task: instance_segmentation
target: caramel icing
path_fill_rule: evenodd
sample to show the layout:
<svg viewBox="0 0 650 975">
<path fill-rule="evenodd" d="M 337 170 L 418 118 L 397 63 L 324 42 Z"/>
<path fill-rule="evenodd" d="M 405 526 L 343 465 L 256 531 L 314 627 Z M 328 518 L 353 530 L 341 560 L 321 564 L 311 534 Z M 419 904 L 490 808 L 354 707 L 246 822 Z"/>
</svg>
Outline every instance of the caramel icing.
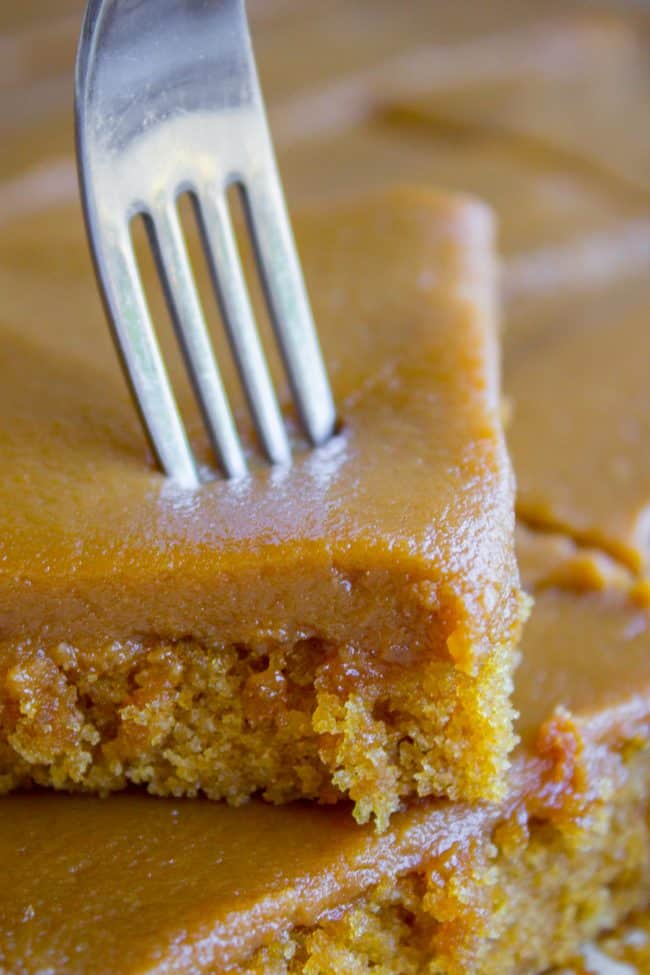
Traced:
<svg viewBox="0 0 650 975">
<path fill-rule="evenodd" d="M 569 328 L 556 316 L 554 328 L 541 328 L 534 339 L 513 358 L 506 372 L 506 387 L 514 415 L 507 435 L 518 477 L 518 512 L 531 524 L 562 531 L 586 545 L 598 546 L 637 572 L 648 566 L 650 555 L 650 464 L 645 446 L 650 439 L 650 401 L 647 390 L 647 364 L 650 353 L 650 337 L 644 305 L 619 315 Z M 553 377 L 549 396 L 549 376 Z"/>
<path fill-rule="evenodd" d="M 13 638 L 124 639 L 142 631 L 239 641 L 291 627 L 361 638 L 369 626 L 385 632 L 387 602 L 361 608 L 366 585 L 391 586 L 394 577 L 443 581 L 445 563 L 455 568 L 447 589 L 449 625 L 476 642 L 465 663 L 471 668 L 481 651 L 479 630 L 497 637 L 498 612 L 513 613 L 513 570 L 510 538 L 511 478 L 499 430 L 496 346 L 490 329 L 489 264 L 473 259 L 489 242 L 492 225 L 482 207 L 407 192 L 305 221 L 298 233 L 343 426 L 340 435 L 319 453 L 299 453 L 290 474 L 258 468 L 254 477 L 233 485 L 217 479 L 193 496 L 174 489 L 146 464 L 143 440 L 122 380 L 95 295 L 78 213 L 67 210 L 23 220 L 0 240 L 0 262 L 7 281 L 0 409 L 3 417 L 3 455 L 8 473 L 0 488 L 0 508 L 10 529 L 3 534 L 0 603 L 4 634 Z M 417 626 L 420 641 L 430 639 L 430 621 L 423 615 L 397 626 Z M 62 226 L 56 241 L 36 247 L 55 218 Z M 416 590 L 406 586 L 400 612 L 407 614 Z M 208 459 L 198 434 L 193 438 L 202 457 Z M 185 399 L 193 432 L 199 427 Z M 385 471 L 398 469 L 400 478 L 386 479 Z M 472 553 L 463 568 L 458 552 Z"/>
<path fill-rule="evenodd" d="M 0 969 L 16 960 L 24 973 L 44 972 L 50 967 L 71 972 L 95 972 L 98 957 L 105 971 L 119 973 L 220 971 L 292 926 L 312 924 L 324 912 L 352 899 L 367 887 L 467 842 L 481 831 L 482 812 L 422 809 L 397 818 L 382 839 L 354 823 L 347 810 L 307 806 L 269 807 L 255 802 L 237 809 L 204 801 L 177 802 L 119 795 L 108 800 L 30 796 L 4 799 L 0 846 L 3 868 L 0 889 Z"/>
<path fill-rule="evenodd" d="M 650 615 L 646 606 L 635 604 L 633 599 L 616 590 L 598 593 L 574 593 L 555 589 L 538 594 L 522 643 L 522 660 L 518 669 L 514 701 L 520 715 L 518 730 L 525 742 L 535 741 L 545 721 L 559 709 L 575 717 L 576 734 L 592 742 L 629 740 L 638 735 L 643 738 L 650 734 Z"/>
</svg>

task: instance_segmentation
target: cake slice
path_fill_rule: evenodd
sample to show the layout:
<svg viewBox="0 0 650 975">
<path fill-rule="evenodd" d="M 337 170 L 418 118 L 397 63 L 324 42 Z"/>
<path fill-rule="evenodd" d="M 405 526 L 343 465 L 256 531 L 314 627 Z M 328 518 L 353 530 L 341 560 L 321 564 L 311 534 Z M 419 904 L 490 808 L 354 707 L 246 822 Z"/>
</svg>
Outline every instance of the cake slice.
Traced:
<svg viewBox="0 0 650 975">
<path fill-rule="evenodd" d="M 397 191 L 310 215 L 297 228 L 340 419 L 338 436 L 315 453 L 297 447 L 291 471 L 257 465 L 249 478 L 232 483 L 216 479 L 194 494 L 179 490 L 150 467 L 99 308 L 88 303 L 91 286 L 79 217 L 66 211 L 25 220 L 2 236 L 0 255 L 9 279 L 30 273 L 34 289 L 52 290 L 50 320 L 3 325 L 0 385 L 2 556 L 0 566 L 0 783 L 4 792 L 29 783 L 104 793 L 137 783 L 160 795 L 204 795 L 239 803 L 255 792 L 277 803 L 304 796 L 329 803 L 349 796 L 361 823 L 373 816 L 381 829 L 404 799 L 434 794 L 459 799 L 500 798 L 512 742 L 511 674 L 523 607 L 513 549 L 513 482 L 500 421 L 498 343 L 494 305 L 492 221 L 485 207 L 468 199 L 415 191 Z M 65 228 L 66 246 L 51 262 L 43 258 L 44 225 L 55 219 Z M 201 427 L 189 403 L 183 402 L 191 426 Z M 197 433 L 197 452 L 211 460 Z"/>
<path fill-rule="evenodd" d="M 426 799 L 395 815 L 385 833 L 355 825 L 345 808 L 295 804 L 279 808 L 255 801 L 240 809 L 203 801 L 154 800 L 131 794 L 102 799 L 35 794 L 5 798 L 0 832 L 0 970 L 29 974 L 63 970 L 70 975 L 96 975 L 98 957 L 113 975 L 139 975 L 161 971 L 250 975 L 365 975 L 369 970 L 400 975 L 439 971 L 449 975 L 517 975 L 537 972 L 573 957 L 582 942 L 650 903 L 650 612 L 634 586 L 622 586 L 617 575 L 600 591 L 574 592 L 570 588 L 541 590 L 524 636 L 516 696 L 523 742 L 514 760 L 509 793 L 501 803 L 473 805 Z"/>
</svg>

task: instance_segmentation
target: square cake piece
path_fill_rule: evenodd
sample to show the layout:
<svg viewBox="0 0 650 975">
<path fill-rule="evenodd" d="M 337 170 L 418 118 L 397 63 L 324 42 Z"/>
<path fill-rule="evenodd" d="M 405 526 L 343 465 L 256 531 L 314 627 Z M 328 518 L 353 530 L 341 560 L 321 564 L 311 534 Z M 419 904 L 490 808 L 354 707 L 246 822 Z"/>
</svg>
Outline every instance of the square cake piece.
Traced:
<svg viewBox="0 0 650 975">
<path fill-rule="evenodd" d="M 0 256 L 8 282 L 15 268 L 17 290 L 28 272 L 35 288 L 53 293 L 49 320 L 3 325 L 0 408 L 4 476 L 0 488 L 3 534 L 0 543 L 0 783 L 4 792 L 30 783 L 104 793 L 138 782 L 157 795 L 204 795 L 238 804 L 256 792 L 276 803 L 304 797 L 330 802 L 349 797 L 359 822 L 374 817 L 381 829 L 406 798 L 433 795 L 462 799 L 501 798 L 513 733 L 510 678 L 523 607 L 513 549 L 513 482 L 501 425 L 491 214 L 469 199 L 415 191 L 397 191 L 305 216 L 297 230 L 340 419 L 339 434 L 318 452 L 297 451 L 290 471 L 259 466 L 241 481 L 214 480 L 193 494 L 177 488 L 146 465 L 142 440 L 93 291 L 80 221 L 67 210 L 28 218 L 3 232 Z M 44 226 L 56 218 L 66 235 L 53 259 L 43 259 Z M 207 458 L 190 404 L 185 403 L 197 452 Z M 278 376 L 284 407 L 290 402 L 285 382 Z"/>
</svg>

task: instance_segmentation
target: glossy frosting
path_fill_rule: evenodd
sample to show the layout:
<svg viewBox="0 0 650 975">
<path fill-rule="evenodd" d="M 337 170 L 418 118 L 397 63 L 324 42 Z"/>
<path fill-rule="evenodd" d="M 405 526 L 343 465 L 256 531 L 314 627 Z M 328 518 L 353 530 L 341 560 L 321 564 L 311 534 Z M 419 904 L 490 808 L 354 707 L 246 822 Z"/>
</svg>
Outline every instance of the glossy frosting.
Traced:
<svg viewBox="0 0 650 975">
<path fill-rule="evenodd" d="M 650 460 L 646 446 L 650 439 L 650 417 L 647 362 L 650 356 L 650 333 L 647 326 L 647 305 L 642 305 L 602 318 L 596 313 L 573 328 L 562 325 L 561 308 L 555 320 L 556 328 L 540 328 L 507 368 L 507 390 L 514 415 L 509 430 L 509 442 L 518 476 L 518 510 L 532 524 L 562 530 L 583 543 L 597 546 L 640 572 L 650 560 Z M 549 376 L 553 376 L 552 395 L 548 393 Z M 599 300 L 592 300 L 594 313 Z"/>
<path fill-rule="evenodd" d="M 533 744 L 544 722 L 560 709 L 577 716 L 577 734 L 590 741 L 631 739 L 636 732 L 647 736 L 650 725 L 650 617 L 646 597 L 631 595 L 616 568 L 605 568 L 597 553 L 585 553 L 572 562 L 562 562 L 562 571 L 556 578 L 564 588 L 544 589 L 536 594 L 534 609 L 527 624 L 521 647 L 522 658 L 516 675 L 515 705 L 520 713 L 519 732 L 525 742 Z M 548 559 L 549 574 L 559 568 L 556 561 Z"/>
<path fill-rule="evenodd" d="M 345 808 L 326 810 L 311 806 L 272 807 L 255 803 L 236 809 L 202 800 L 179 802 L 118 795 L 107 801 L 42 795 L 4 799 L 0 847 L 3 869 L 0 885 L 0 970 L 16 961 L 24 972 L 44 972 L 50 965 L 70 973 L 97 972 L 97 959 L 111 973 L 168 972 L 213 971 L 250 953 L 253 948 L 294 925 L 312 925 L 322 912 L 350 899 L 369 886 L 480 835 L 483 814 L 462 808 L 437 812 L 427 809 L 396 817 L 389 832 L 380 838 L 369 828 L 356 826 Z"/>
<path fill-rule="evenodd" d="M 414 586 L 422 578 L 441 588 L 443 633 L 456 632 L 467 666 L 512 625 L 517 599 L 511 535 L 512 483 L 498 416 L 498 364 L 490 294 L 492 267 L 486 255 L 493 228 L 487 211 L 476 203 L 407 191 L 318 214 L 301 222 L 298 233 L 340 415 L 342 432 L 318 453 L 298 453 L 291 472 L 261 468 L 241 483 L 213 482 L 194 495 L 176 489 L 153 470 L 108 337 L 90 273 L 79 214 L 72 207 L 16 222 L 0 239 L 0 264 L 7 280 L 0 373 L 0 410 L 6 475 L 0 486 L 0 513 L 7 528 L 0 542 L 0 617 L 5 636 L 78 640 L 128 638 L 137 633 L 247 641 L 261 634 L 311 632 L 362 639 L 371 631 L 416 627 L 414 639 L 440 647 L 440 630 Z M 195 416 L 180 389 L 198 451 L 208 461 Z M 58 238 L 46 237 L 53 220 L 62 222 Z M 384 601 L 365 595 L 378 588 L 388 595 Z"/>
</svg>

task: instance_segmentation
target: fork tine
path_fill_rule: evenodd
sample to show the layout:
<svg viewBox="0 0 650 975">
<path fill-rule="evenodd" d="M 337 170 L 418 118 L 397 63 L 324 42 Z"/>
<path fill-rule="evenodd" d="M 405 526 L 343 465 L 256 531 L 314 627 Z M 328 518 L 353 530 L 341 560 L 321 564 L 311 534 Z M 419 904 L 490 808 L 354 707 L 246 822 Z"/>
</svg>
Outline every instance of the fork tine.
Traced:
<svg viewBox="0 0 650 975">
<path fill-rule="evenodd" d="M 290 461 L 290 447 L 282 417 L 273 388 L 249 299 L 227 202 L 222 192 L 204 192 L 201 197 L 192 196 L 208 257 L 209 266 L 225 324 L 256 429 L 267 458 L 274 463 L 286 463 Z"/>
<path fill-rule="evenodd" d="M 106 305 L 122 362 L 127 375 L 153 451 L 162 469 L 183 486 L 194 488 L 200 483 L 194 460 L 160 352 L 137 266 L 127 226 L 105 235 L 106 252 L 98 246 L 94 253 Z"/>
<path fill-rule="evenodd" d="M 257 257 L 260 274 L 266 293 L 271 318 L 300 416 L 307 436 L 314 445 L 322 444 L 330 437 L 335 427 L 336 413 L 312 316 L 273 154 L 269 146 L 268 159 L 254 170 L 251 177 L 242 187 L 246 214 Z"/>
<path fill-rule="evenodd" d="M 152 247 L 174 325 L 210 438 L 224 473 L 231 479 L 246 474 L 247 466 L 212 348 L 183 237 L 175 204 L 170 204 L 156 209 L 146 219 Z"/>
<path fill-rule="evenodd" d="M 164 2 L 160 18 L 151 19 L 151 3 L 135 3 L 131 0 L 88 0 L 75 72 L 75 107 L 78 167 L 86 225 L 100 281 L 112 277 L 114 286 L 105 288 L 108 313 L 154 450 L 167 473 L 192 485 L 200 481 L 156 342 L 133 257 L 130 265 L 113 252 L 133 213 L 144 213 L 171 316 L 210 438 L 225 475 L 232 477 L 246 473 L 246 460 L 212 349 L 185 246 L 175 198 L 180 188 L 195 187 L 208 194 L 218 187 L 219 204 L 208 208 L 211 218 L 202 220 L 207 253 L 230 342 L 262 447 L 271 461 L 289 462 L 290 447 L 249 302 L 223 188 L 234 176 L 242 186 L 246 210 L 275 336 L 305 434 L 314 446 L 327 440 L 335 426 L 335 412 L 286 211 L 265 114 L 243 0 L 193 3 Z"/>
</svg>

